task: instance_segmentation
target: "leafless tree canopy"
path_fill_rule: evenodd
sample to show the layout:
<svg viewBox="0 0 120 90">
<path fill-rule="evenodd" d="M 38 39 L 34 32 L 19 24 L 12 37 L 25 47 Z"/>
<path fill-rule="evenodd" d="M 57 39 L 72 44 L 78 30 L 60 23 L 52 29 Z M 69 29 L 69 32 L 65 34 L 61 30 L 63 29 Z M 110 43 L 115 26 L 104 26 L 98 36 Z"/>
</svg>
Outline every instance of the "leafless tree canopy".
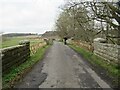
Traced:
<svg viewBox="0 0 120 90">
<path fill-rule="evenodd" d="M 90 2 L 86 1 L 87 2 L 82 2 L 78 0 L 77 1 L 71 0 L 70 0 L 62 7 L 61 8 L 63 11 L 59 16 L 56 22 L 56 30 L 57 30 L 60 37 L 63 38 L 65 36 L 69 37 L 73 37 L 75 39 L 82 40 L 90 43 L 90 44 L 92 43 L 94 38 L 99 37 L 106 39 L 107 42 L 110 43 L 116 44 L 120 44 L 120 9 L 120 1 L 118 2 L 93 2 L 95 1 Z"/>
</svg>

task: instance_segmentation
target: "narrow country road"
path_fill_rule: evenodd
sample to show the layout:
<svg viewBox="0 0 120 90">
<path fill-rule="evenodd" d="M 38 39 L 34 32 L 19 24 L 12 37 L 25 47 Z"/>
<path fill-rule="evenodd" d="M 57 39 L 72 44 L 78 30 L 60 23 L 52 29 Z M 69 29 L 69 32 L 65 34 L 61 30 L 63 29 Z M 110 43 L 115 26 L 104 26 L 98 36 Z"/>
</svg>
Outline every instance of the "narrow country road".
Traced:
<svg viewBox="0 0 120 90">
<path fill-rule="evenodd" d="M 15 86 L 17 88 L 22 88 L 20 87 L 27 88 L 32 88 L 30 87 L 37 88 L 101 88 L 110 88 L 108 84 L 99 77 L 84 61 L 78 54 L 66 45 L 65 45 L 62 43 L 58 42 L 54 42 L 50 49 L 48 51 L 42 62 L 42 66 L 40 62 L 33 68 L 31 72 L 26 75 L 22 81 Z"/>
</svg>

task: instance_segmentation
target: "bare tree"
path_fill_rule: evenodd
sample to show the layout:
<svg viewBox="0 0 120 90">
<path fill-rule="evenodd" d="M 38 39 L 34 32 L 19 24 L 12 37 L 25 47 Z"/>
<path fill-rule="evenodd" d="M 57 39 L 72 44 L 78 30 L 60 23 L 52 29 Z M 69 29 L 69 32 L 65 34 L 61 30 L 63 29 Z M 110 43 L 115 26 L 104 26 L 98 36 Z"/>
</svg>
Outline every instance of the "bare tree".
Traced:
<svg viewBox="0 0 120 90">
<path fill-rule="evenodd" d="M 66 34 L 75 38 L 89 42 L 90 42 L 91 45 L 93 40 L 96 36 L 100 36 L 101 34 L 101 37 L 106 38 L 107 41 L 111 43 L 118 44 L 120 44 L 120 35 L 119 37 L 120 31 L 120 8 L 119 3 L 107 2 L 83 2 L 79 1 L 69 0 L 64 6 L 62 9 L 63 9 L 63 11 L 58 20 L 56 24 L 59 28 L 58 32 L 59 30 L 62 34 L 64 31 L 64 33 L 63 37 Z M 99 21 L 99 29 L 95 26 Z M 64 25 L 63 23 L 64 21 Z"/>
</svg>

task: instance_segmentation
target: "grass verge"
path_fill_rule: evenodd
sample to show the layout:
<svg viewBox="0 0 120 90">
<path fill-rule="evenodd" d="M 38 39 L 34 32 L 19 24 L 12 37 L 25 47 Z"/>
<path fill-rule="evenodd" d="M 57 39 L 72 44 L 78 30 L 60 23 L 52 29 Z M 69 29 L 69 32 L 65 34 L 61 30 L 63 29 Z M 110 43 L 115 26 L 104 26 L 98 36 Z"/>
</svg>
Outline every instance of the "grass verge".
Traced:
<svg viewBox="0 0 120 90">
<path fill-rule="evenodd" d="M 15 83 L 19 80 L 20 80 L 20 78 L 24 76 L 28 71 L 30 71 L 33 66 L 34 65 L 40 60 L 42 59 L 44 55 L 46 50 L 49 46 L 50 45 L 45 45 L 47 46 L 43 46 L 43 47 L 38 49 L 36 53 L 36 54 L 33 55 L 29 58 L 31 59 L 29 59 L 25 62 L 16 68 L 17 67 L 13 67 L 13 68 L 10 73 L 2 77 L 2 79 L 3 89 L 8 88 L 9 88 L 13 87 Z"/>
<path fill-rule="evenodd" d="M 77 46 L 78 45 L 68 45 L 77 52 L 81 54 L 82 55 L 84 59 L 88 60 L 92 65 L 96 66 L 96 65 L 106 70 L 107 71 L 106 74 L 115 79 L 113 81 L 116 87 L 117 85 L 118 87 L 118 85 L 120 82 L 118 81 L 118 77 L 120 77 L 120 72 L 119 74 L 120 70 L 119 66 L 115 64 L 109 63 L 103 59 L 93 54 L 93 53 L 86 50 Z"/>
</svg>

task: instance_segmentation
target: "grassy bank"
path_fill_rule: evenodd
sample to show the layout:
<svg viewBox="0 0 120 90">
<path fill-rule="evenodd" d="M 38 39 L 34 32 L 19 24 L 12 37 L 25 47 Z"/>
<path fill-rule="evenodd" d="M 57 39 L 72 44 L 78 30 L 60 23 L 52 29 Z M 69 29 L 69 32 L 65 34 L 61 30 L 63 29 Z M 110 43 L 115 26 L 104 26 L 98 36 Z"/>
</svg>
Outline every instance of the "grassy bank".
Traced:
<svg viewBox="0 0 120 90">
<path fill-rule="evenodd" d="M 40 60 L 42 59 L 44 55 L 46 50 L 49 46 L 45 46 L 43 47 L 38 49 L 36 53 L 29 58 L 31 59 L 29 59 L 25 62 L 16 68 L 13 67 L 13 68 L 10 73 L 4 76 L 3 76 L 2 80 L 3 86 L 3 88 L 8 88 L 13 87 L 14 83 L 18 81 L 23 75 L 24 77 L 24 74 L 28 72 L 30 69 L 31 71 L 31 69 L 33 66 L 34 65 Z"/>
<path fill-rule="evenodd" d="M 68 45 L 77 52 L 81 54 L 82 55 L 84 59 L 88 60 L 92 65 L 96 66 L 96 65 L 106 70 L 107 75 L 109 75 L 109 76 L 114 78 L 114 80 L 113 80 L 116 85 L 118 84 L 118 77 L 120 77 L 120 72 L 119 74 L 120 71 L 119 66 L 114 64 L 109 63 L 103 59 L 93 54 L 93 53 L 86 50 L 75 45 Z"/>
</svg>

